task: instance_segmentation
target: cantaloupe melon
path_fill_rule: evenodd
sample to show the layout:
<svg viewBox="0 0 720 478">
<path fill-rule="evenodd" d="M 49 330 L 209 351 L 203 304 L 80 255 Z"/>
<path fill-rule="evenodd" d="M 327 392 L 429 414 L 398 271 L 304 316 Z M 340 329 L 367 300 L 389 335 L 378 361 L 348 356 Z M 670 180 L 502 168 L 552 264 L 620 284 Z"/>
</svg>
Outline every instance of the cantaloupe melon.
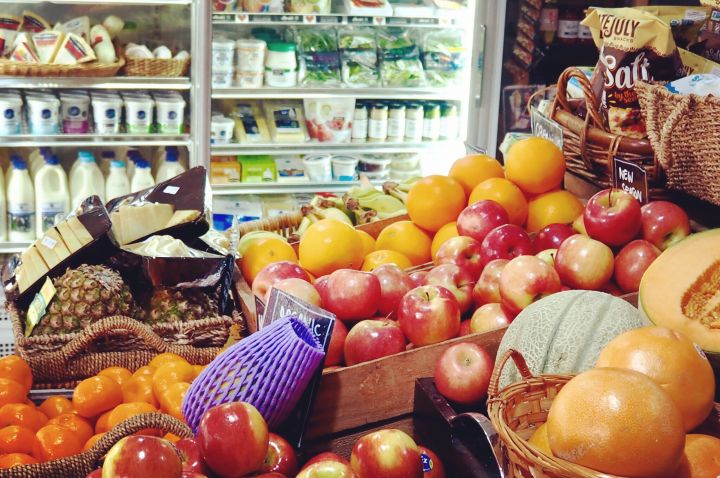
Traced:
<svg viewBox="0 0 720 478">
<path fill-rule="evenodd" d="M 523 310 L 512 322 L 501 342 L 498 352 L 498 359 L 507 350 L 511 348 L 521 351 L 533 374 L 576 374 L 594 367 L 596 361 L 602 349 L 614 338 L 624 332 L 648 324 L 636 308 L 624 300 L 602 292 L 573 290 L 554 294 L 542 299 Z M 500 383 L 501 388 L 520 380 L 519 372 L 512 366 L 505 366 Z"/>
</svg>

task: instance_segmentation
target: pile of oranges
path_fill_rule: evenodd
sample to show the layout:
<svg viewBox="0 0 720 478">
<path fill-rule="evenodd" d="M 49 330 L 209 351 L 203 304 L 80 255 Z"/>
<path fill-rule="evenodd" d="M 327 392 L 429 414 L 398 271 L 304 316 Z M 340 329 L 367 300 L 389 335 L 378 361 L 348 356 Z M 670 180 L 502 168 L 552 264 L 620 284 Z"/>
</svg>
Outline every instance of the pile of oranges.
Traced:
<svg viewBox="0 0 720 478">
<path fill-rule="evenodd" d="M 184 396 L 193 380 L 202 370 L 203 366 L 194 366 L 175 354 L 166 353 L 157 356 L 147 365 L 134 372 L 121 367 L 106 368 L 96 375 L 81 382 L 75 388 L 71 399 L 61 396 L 52 396 L 37 406 L 26 397 L 32 385 L 32 374 L 29 366 L 18 356 L 10 356 L 0 359 L 0 469 L 58 459 L 74 455 L 89 449 L 110 429 L 126 419 L 139 414 L 160 411 L 183 420 L 181 408 Z M 165 436 L 175 442 L 177 437 Z M 144 434 L 154 434 L 151 429 Z"/>
</svg>

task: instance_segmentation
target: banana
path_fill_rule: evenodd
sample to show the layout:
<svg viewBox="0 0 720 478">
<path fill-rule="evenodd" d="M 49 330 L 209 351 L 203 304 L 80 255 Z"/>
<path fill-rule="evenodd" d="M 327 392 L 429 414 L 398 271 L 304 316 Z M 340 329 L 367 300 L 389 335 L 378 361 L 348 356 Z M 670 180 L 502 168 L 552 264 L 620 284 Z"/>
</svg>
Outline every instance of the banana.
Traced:
<svg viewBox="0 0 720 478">
<path fill-rule="evenodd" d="M 371 209 L 390 217 L 407 213 L 404 203 L 395 197 L 383 194 L 381 194 L 368 200 L 360 200 L 360 206 L 365 209 Z"/>
<path fill-rule="evenodd" d="M 352 222 L 348 215 L 341 210 L 337 208 L 331 207 L 333 208 L 317 209 L 314 210 L 313 215 L 321 219 L 334 219 L 345 223 L 351 226 L 353 226 Z"/>
<path fill-rule="evenodd" d="M 276 233 L 267 231 L 252 231 L 242 236 L 239 240 L 237 245 L 237 249 L 239 257 L 243 257 L 248 248 L 256 241 L 263 239 L 272 238 L 278 238 L 287 241 L 287 239 L 280 235 Z"/>
<path fill-rule="evenodd" d="M 385 182 L 382 187 L 385 194 L 392 196 L 396 198 L 405 203 L 407 199 L 407 195 L 409 191 L 416 182 L 422 178 L 418 177 L 413 177 L 399 183 L 398 182 L 390 181 Z"/>
</svg>

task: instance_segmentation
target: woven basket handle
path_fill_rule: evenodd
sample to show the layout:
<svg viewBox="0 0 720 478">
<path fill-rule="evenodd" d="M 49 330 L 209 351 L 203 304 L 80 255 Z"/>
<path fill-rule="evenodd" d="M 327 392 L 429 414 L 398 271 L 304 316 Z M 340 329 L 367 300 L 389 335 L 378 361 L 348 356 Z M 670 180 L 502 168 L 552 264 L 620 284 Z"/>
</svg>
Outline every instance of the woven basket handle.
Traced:
<svg viewBox="0 0 720 478">
<path fill-rule="evenodd" d="M 488 390 L 488 397 L 493 398 L 498 395 L 500 378 L 505 366 L 510 359 L 512 359 L 516 366 L 523 380 L 527 380 L 533 377 L 533 375 L 528 366 L 524 358 L 520 352 L 514 349 L 508 349 L 497 363 L 490 380 L 490 384 Z"/>
<path fill-rule="evenodd" d="M 114 427 L 103 436 L 88 452 L 96 464 L 99 462 L 117 442 L 126 437 L 145 429 L 158 429 L 165 433 L 171 433 L 182 438 L 191 438 L 194 436 L 191 429 L 185 424 L 173 417 L 162 413 L 146 413 L 131 417 Z"/>
<path fill-rule="evenodd" d="M 241 237 L 247 233 L 259 230 L 266 231 L 277 232 L 279 233 L 287 229 L 296 227 L 302 220 L 303 216 L 301 211 L 288 213 L 260 220 L 243 223 L 238 225 L 239 237 Z"/>
<path fill-rule="evenodd" d="M 672 147 L 671 143 L 674 130 L 690 109 L 692 101 L 691 95 L 682 95 L 680 102 L 675 107 L 666 120 L 661 130 L 660 137 L 661 146 L 656 153 L 657 160 L 666 172 L 674 165 L 674 159 L 672 153 Z"/>
<path fill-rule="evenodd" d="M 585 74 L 579 69 L 574 66 L 563 71 L 558 79 L 557 87 L 557 91 L 552 108 L 553 115 L 558 105 L 571 114 L 572 110 L 568 102 L 567 91 L 568 82 L 573 78 L 577 78 L 585 98 L 587 111 L 595 126 L 603 130 L 606 130 L 604 123 L 599 114 L 599 106 L 590 82 Z"/>
</svg>

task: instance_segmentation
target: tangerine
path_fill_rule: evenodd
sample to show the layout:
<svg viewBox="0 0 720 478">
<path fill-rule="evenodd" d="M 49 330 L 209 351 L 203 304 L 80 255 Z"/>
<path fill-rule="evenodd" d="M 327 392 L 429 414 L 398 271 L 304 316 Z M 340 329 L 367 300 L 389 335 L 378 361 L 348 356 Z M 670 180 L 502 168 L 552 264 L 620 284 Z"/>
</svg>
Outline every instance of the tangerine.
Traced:
<svg viewBox="0 0 720 478">
<path fill-rule="evenodd" d="M 153 381 L 151 376 L 143 375 L 130 378 L 122 388 L 123 403 L 144 402 L 156 407 L 160 406 L 153 391 Z"/>
<path fill-rule="evenodd" d="M 111 412 L 112 414 L 112 409 L 105 412 L 99 416 L 95 423 L 94 430 L 96 434 L 108 432 L 110 428 L 109 425 L 109 419 Z"/>
<path fill-rule="evenodd" d="M 119 385 L 122 387 L 125 382 L 130 379 L 133 375 L 131 371 L 123 367 L 119 367 L 109 367 L 102 370 L 96 375 L 101 376 L 106 376 L 112 379 Z"/>
<path fill-rule="evenodd" d="M 152 377 L 152 376 L 157 368 L 157 366 L 146 365 L 148 366 L 143 366 L 139 368 L 133 373 L 132 377 L 143 376 L 148 376 Z M 175 356 L 181 361 L 185 360 L 178 356 Z M 161 361 L 160 365 L 166 362 L 165 361 Z M 156 356 L 154 360 L 161 356 Z M 170 359 L 166 361 L 171 361 Z M 165 354 L 160 354 L 163 355 Z M 171 354 L 174 355 L 176 354 Z"/>
<path fill-rule="evenodd" d="M 560 186 L 565 174 L 566 164 L 563 152 L 553 143 L 546 139 L 538 137 L 530 137 L 516 142 L 509 150 L 505 158 L 505 177 L 514 183 L 523 191 L 530 194 L 539 194 L 547 192 Z"/>
<path fill-rule="evenodd" d="M 0 358 L 0 378 L 3 378 L 15 381 L 23 386 L 27 393 L 32 387 L 33 378 L 32 376 L 32 372 L 28 364 L 23 359 L 16 355 L 12 355 Z"/>
<path fill-rule="evenodd" d="M 72 403 L 68 398 L 57 395 L 49 397 L 41 403 L 41 405 L 37 408 L 42 412 L 50 419 L 55 418 L 55 417 L 64 413 L 71 413 L 74 411 Z"/>
<path fill-rule="evenodd" d="M 193 365 L 193 368 L 195 372 L 195 377 L 199 376 L 206 367 L 205 365 Z"/>
<path fill-rule="evenodd" d="M 186 359 L 174 353 L 169 352 L 165 352 L 158 355 L 153 358 L 148 365 L 148 367 L 154 368 L 153 375 L 155 370 L 166 363 L 171 362 L 183 362 L 188 363 Z M 141 367 L 136 373 L 142 369 L 146 367 Z"/>
<path fill-rule="evenodd" d="M 186 363 L 176 362 L 166 364 L 158 368 L 153 376 L 153 392 L 162 405 L 162 394 L 169 385 L 179 382 L 185 382 L 189 383 L 193 381 L 195 377 L 195 372 L 192 366 Z"/>
<path fill-rule="evenodd" d="M 167 433 L 162 437 L 163 439 L 175 444 L 182 439 L 182 438 L 178 436 L 171 433 Z"/>
<path fill-rule="evenodd" d="M 405 202 L 410 219 L 417 225 L 427 231 L 434 233 L 447 223 L 454 221 L 466 206 L 467 197 L 462 185 L 451 177 L 436 175 L 432 175 L 419 180 L 410 188 Z"/>
<path fill-rule="evenodd" d="M 399 252 L 409 259 L 414 266 L 429 262 L 431 258 L 431 249 L 432 239 L 426 232 L 411 221 L 397 221 L 385 227 L 380 233 L 376 242 L 376 246 L 378 250 L 390 250 Z"/>
<path fill-rule="evenodd" d="M 709 435 L 693 434 L 688 434 L 686 438 L 684 453 L 680 466 L 673 476 L 673 478 L 717 478 L 720 474 L 720 439 Z"/>
<path fill-rule="evenodd" d="M 33 456 L 42 462 L 58 459 L 75 455 L 81 452 L 84 443 L 79 438 L 72 430 L 56 424 L 49 424 L 39 430 L 36 434 L 36 439 Z"/>
<path fill-rule="evenodd" d="M 73 393 L 72 401 L 75 411 L 80 415 L 87 418 L 91 418 L 96 417 L 122 403 L 122 394 L 121 387 L 112 379 L 106 376 L 95 376 L 84 380 L 77 385 Z"/>
<path fill-rule="evenodd" d="M 50 420 L 47 424 L 53 424 L 58 425 L 73 431 L 81 443 L 85 443 L 94 433 L 93 428 L 87 420 L 73 413 L 65 413 L 67 414 L 62 414 Z"/>
<path fill-rule="evenodd" d="M 34 407 L 23 403 L 16 403 L 12 404 L 7 404 L 0 407 L 0 427 L 4 427 L 10 425 L 19 425 L 30 429 L 35 432 L 44 426 L 48 420 L 45 415 Z"/>
<path fill-rule="evenodd" d="M 21 466 L 38 463 L 38 460 L 32 456 L 22 453 L 12 453 L 6 455 L 0 456 L 0 469 L 7 469 L 12 468 L 17 466 Z"/>
<path fill-rule="evenodd" d="M 375 239 L 371 235 L 364 231 L 360 230 L 355 230 L 360 237 L 362 242 L 363 250 L 363 256 L 365 257 L 369 254 L 375 250 Z"/>
<path fill-rule="evenodd" d="M 182 421 L 185 421 L 182 409 L 183 400 L 191 384 L 184 382 L 175 382 L 177 383 L 170 384 L 159 397 L 162 409 L 166 413 Z"/>
<path fill-rule="evenodd" d="M 300 265 L 316 277 L 326 275 L 342 268 L 359 269 L 363 261 L 363 245 L 362 240 L 353 227 L 343 222 L 332 219 L 323 219 L 311 225 L 301 237 L 299 248 Z"/>
<path fill-rule="evenodd" d="M 432 241 L 431 246 L 431 252 L 432 260 L 434 260 L 439 249 L 444 242 L 453 237 L 460 236 L 457 227 L 457 223 L 454 221 L 445 225 L 438 230 L 435 234 Z"/>
<path fill-rule="evenodd" d="M 582 203 L 578 198 L 568 191 L 564 190 L 557 190 L 538 195 L 529 201 L 528 208 L 527 224 L 526 228 L 529 233 L 536 232 L 553 223 L 570 224 L 583 213 L 584 207 Z"/>
<path fill-rule="evenodd" d="M 456 160 L 451 167 L 448 176 L 452 177 L 462 185 L 465 191 L 466 195 L 470 195 L 475 186 L 487 179 L 495 177 L 500 178 L 504 177 L 504 171 L 502 165 L 495 159 L 483 154 L 472 154 Z"/>
<path fill-rule="evenodd" d="M 84 445 L 82 451 L 84 452 L 92 448 L 105 434 L 106 433 L 99 433 L 95 434 L 89 439 L 87 441 Z"/>
<path fill-rule="evenodd" d="M 279 238 L 268 238 L 255 241 L 248 248 L 242 258 L 241 263 L 241 268 L 243 276 L 251 286 L 258 273 L 265 267 L 270 264 L 280 261 L 289 261 L 294 263 L 298 263 L 298 257 L 293 247 L 284 240 Z"/>
<path fill-rule="evenodd" d="M 0 454 L 18 453 L 33 454 L 36 439 L 35 432 L 29 428 L 16 425 L 11 425 L 0 429 Z"/>
<path fill-rule="evenodd" d="M 120 423 L 132 417 L 140 414 L 157 412 L 157 408 L 145 402 L 135 402 L 131 403 L 124 403 L 114 408 L 111 412 L 108 419 L 108 424 L 109 428 L 113 428 Z"/>
<path fill-rule="evenodd" d="M 479 184 L 471 193 L 468 205 L 473 204 L 481 200 L 492 200 L 500 204 L 507 212 L 511 223 L 521 226 L 524 224 L 527 218 L 528 208 L 527 200 L 520 189 L 510 181 L 504 178 L 491 178 Z"/>
<path fill-rule="evenodd" d="M 24 403 L 26 399 L 27 391 L 23 385 L 13 380 L 2 378 L 0 378 L 0 406 L 12 403 Z"/>
<path fill-rule="evenodd" d="M 376 250 L 367 255 L 364 260 L 361 271 L 369 272 L 384 264 L 394 264 L 402 269 L 406 269 L 412 267 L 412 264 L 408 258 L 400 252 L 389 250 Z"/>
</svg>

